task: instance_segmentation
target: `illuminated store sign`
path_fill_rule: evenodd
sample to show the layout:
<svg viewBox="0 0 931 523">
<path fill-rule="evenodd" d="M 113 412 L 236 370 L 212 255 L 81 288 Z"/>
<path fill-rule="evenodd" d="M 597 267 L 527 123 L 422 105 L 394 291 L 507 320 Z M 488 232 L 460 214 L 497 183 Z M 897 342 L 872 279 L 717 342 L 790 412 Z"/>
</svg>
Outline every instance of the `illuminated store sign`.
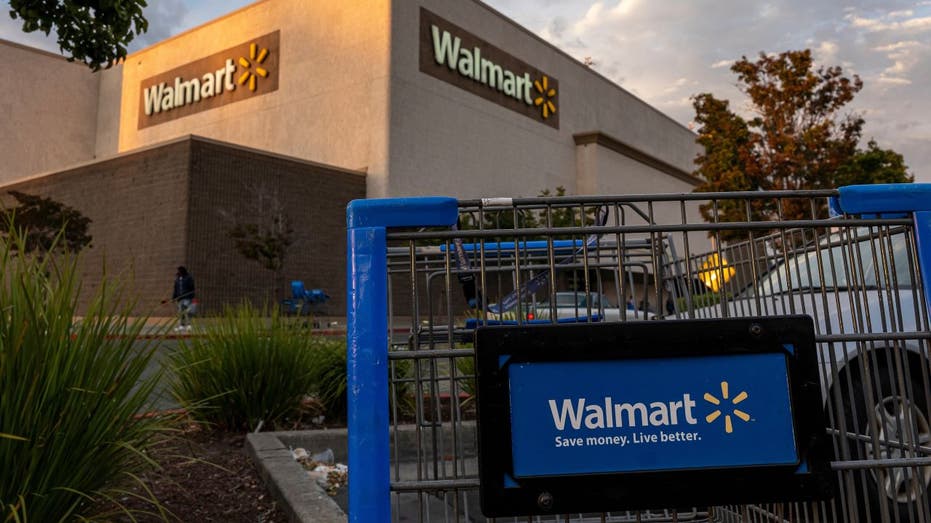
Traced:
<svg viewBox="0 0 931 523">
<path fill-rule="evenodd" d="M 277 31 L 145 80 L 141 84 L 139 120 L 139 129 L 274 91 L 278 89 L 278 72 L 279 32 Z"/>
<path fill-rule="evenodd" d="M 559 124 L 558 105 L 558 80 L 546 74 L 425 9 L 421 9 L 420 71 L 457 86 L 479 96 L 558 129 Z"/>
</svg>

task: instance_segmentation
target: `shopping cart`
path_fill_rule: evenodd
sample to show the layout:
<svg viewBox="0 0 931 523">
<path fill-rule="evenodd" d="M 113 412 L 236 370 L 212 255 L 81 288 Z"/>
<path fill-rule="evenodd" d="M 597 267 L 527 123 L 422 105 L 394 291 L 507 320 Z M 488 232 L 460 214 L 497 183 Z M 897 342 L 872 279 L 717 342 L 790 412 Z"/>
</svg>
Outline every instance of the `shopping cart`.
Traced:
<svg viewBox="0 0 931 523">
<path fill-rule="evenodd" d="M 822 394 L 836 495 L 830 501 L 680 508 L 669 498 L 669 509 L 534 516 L 519 521 L 930 521 L 931 445 L 927 288 L 931 266 L 931 187 L 925 185 L 847 187 L 837 191 L 724 193 L 465 200 L 438 197 L 355 201 L 348 208 L 348 321 L 350 521 L 486 521 L 479 508 L 473 328 L 486 325 L 528 325 L 563 321 L 555 310 L 557 292 L 600 293 L 622 303 L 632 296 L 654 305 L 662 321 L 806 315 L 814 320 Z M 725 205 L 746 208 L 746 221 L 707 223 L 694 219 L 699 204 L 713 211 Z M 806 216 L 789 220 L 754 218 L 759 207 L 811 209 Z M 604 323 L 604 311 L 588 306 L 573 317 L 576 323 Z M 527 316 L 540 303 L 554 304 L 548 317 Z M 621 314 L 617 321 L 640 321 Z"/>
</svg>

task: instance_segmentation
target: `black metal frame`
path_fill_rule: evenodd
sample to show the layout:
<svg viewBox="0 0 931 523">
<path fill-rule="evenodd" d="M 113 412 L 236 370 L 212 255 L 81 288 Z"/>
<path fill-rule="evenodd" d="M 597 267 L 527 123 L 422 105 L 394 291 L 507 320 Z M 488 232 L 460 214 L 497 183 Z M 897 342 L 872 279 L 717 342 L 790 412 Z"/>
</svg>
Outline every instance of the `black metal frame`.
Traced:
<svg viewBox="0 0 931 523">
<path fill-rule="evenodd" d="M 830 498 L 834 486 L 829 464 L 830 446 L 826 433 L 812 319 L 806 315 L 789 317 L 654 321 L 530 326 L 484 327 L 475 331 L 481 508 L 487 517 L 592 512 L 751 503 L 805 501 Z M 510 363 L 592 361 L 770 353 L 785 353 L 796 442 L 801 463 L 807 463 L 807 472 L 798 472 L 798 466 L 736 467 L 713 469 L 540 477 L 516 479 L 517 486 L 504 486 L 505 474 L 512 475 L 512 460 L 508 370 Z M 499 366 L 499 356 L 509 356 L 508 364 Z M 794 351 L 785 350 L 785 343 L 794 346 Z"/>
</svg>

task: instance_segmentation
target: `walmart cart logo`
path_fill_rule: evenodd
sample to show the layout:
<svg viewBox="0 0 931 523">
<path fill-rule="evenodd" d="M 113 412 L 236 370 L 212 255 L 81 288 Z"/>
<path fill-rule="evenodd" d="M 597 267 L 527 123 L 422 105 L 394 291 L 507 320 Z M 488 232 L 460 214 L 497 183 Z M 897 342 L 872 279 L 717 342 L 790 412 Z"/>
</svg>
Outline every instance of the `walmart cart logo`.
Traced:
<svg viewBox="0 0 931 523">
<path fill-rule="evenodd" d="M 255 43 L 251 43 L 249 47 L 249 59 L 240 56 L 238 60 L 239 65 L 243 68 L 243 73 L 240 75 L 237 83 L 242 86 L 248 82 L 248 87 L 250 91 L 256 91 L 257 77 L 267 78 L 269 73 L 262 65 L 268 56 L 269 52 L 266 48 L 259 49 L 259 46 Z"/>
<path fill-rule="evenodd" d="M 555 88 L 550 87 L 549 82 L 549 78 L 544 74 L 541 80 L 534 81 L 534 88 L 538 95 L 534 100 L 534 105 L 542 108 L 542 116 L 545 120 L 552 114 L 556 113 L 555 99 L 557 92 Z"/>
<path fill-rule="evenodd" d="M 732 415 L 738 418 L 744 422 L 749 422 L 751 418 L 749 414 L 735 407 L 749 397 L 746 391 L 742 391 L 730 400 L 729 396 L 729 386 L 727 381 L 721 381 L 721 392 L 722 400 L 710 393 L 705 393 L 703 397 L 705 401 L 719 407 L 706 416 L 706 422 L 710 424 L 719 419 L 724 411 L 724 424 L 725 432 L 729 434 L 734 431 L 732 419 Z M 728 399 L 731 405 L 725 404 Z"/>
</svg>

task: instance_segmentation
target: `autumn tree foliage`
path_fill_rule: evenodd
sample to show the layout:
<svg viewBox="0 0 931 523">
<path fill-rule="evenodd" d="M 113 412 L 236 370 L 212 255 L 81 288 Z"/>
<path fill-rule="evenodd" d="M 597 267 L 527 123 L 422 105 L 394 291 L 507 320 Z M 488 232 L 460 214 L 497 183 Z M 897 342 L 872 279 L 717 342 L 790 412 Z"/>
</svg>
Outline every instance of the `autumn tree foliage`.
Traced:
<svg viewBox="0 0 931 523">
<path fill-rule="evenodd" d="M 702 93 L 692 97 L 700 143 L 705 151 L 698 156 L 696 173 L 705 181 L 696 192 L 824 189 L 850 184 L 904 182 L 913 181 L 900 155 L 890 150 L 884 150 L 871 140 L 865 150 L 859 148 L 864 120 L 860 115 L 844 110 L 864 85 L 858 76 L 846 77 L 839 66 L 815 68 L 810 49 L 771 55 L 761 53 L 755 62 L 743 57 L 730 68 L 738 77 L 738 89 L 748 98 L 749 116 L 745 118 L 733 110 L 729 101 L 716 98 L 712 93 Z M 701 212 L 707 221 L 745 221 L 750 213 L 753 220 L 786 220 L 812 218 L 812 210 L 808 202 L 788 199 L 777 205 L 770 202 L 752 202 L 749 211 L 745 201 L 719 201 L 716 210 L 710 203 L 702 207 Z"/>
</svg>

